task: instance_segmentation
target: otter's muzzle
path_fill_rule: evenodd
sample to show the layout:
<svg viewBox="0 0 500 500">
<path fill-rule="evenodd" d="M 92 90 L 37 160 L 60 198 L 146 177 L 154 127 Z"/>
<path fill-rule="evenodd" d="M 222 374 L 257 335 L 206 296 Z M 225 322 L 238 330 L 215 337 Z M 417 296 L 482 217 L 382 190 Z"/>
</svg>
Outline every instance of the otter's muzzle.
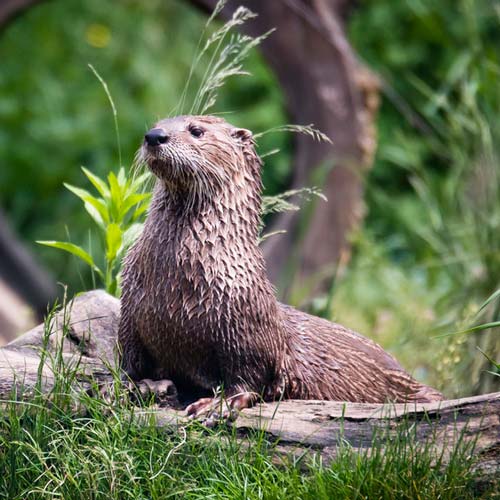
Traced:
<svg viewBox="0 0 500 500">
<path fill-rule="evenodd" d="M 161 128 L 154 128 L 149 131 L 145 136 L 145 141 L 148 146 L 158 146 L 165 143 L 169 140 L 169 135 Z"/>
</svg>

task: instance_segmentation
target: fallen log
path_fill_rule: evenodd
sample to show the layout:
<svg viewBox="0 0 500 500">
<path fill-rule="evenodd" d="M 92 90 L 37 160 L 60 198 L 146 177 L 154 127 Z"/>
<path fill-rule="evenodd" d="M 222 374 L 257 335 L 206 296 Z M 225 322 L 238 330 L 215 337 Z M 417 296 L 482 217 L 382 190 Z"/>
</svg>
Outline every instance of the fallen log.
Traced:
<svg viewBox="0 0 500 500">
<path fill-rule="evenodd" d="M 233 424 L 242 436 L 255 431 L 264 431 L 270 441 L 279 440 L 278 450 L 284 455 L 297 457 L 307 454 L 319 454 L 326 463 L 336 457 L 340 445 L 346 443 L 355 450 L 369 452 L 374 445 L 374 436 L 379 447 L 397 438 L 403 432 L 412 436 L 413 442 L 424 443 L 438 454 L 442 452 L 451 453 L 459 440 L 476 458 L 476 467 L 486 482 L 497 480 L 500 469 L 500 392 L 473 397 L 423 404 L 366 404 L 328 401 L 284 401 L 257 405 L 253 408 L 244 410 Z M 83 386 L 90 375 L 100 380 L 111 380 L 110 370 L 116 367 L 116 340 L 119 318 L 119 301 L 102 291 L 93 291 L 78 296 L 64 308 L 43 324 L 36 327 L 9 344 L 0 349 L 0 398 L 8 399 L 16 385 L 22 384 L 25 397 L 36 387 L 42 352 L 54 353 L 59 350 L 65 363 L 77 362 Z M 156 412 L 158 426 L 184 425 L 186 418 L 182 411 L 166 408 L 156 408 L 145 412 Z M 43 390 L 49 391 L 55 380 L 50 363 L 45 362 L 41 371 Z"/>
<path fill-rule="evenodd" d="M 91 375 L 104 379 L 110 377 L 109 367 L 116 367 L 116 352 L 115 347 L 119 318 L 119 301 L 100 289 L 77 296 L 57 313 L 41 324 L 35 327 L 0 349 L 0 398 L 8 398 L 14 388 L 22 382 L 25 394 L 29 394 L 37 383 L 42 350 L 53 354 L 60 349 L 66 364 L 78 362 L 83 381 Z M 49 359 L 42 367 L 42 386 L 49 391 L 54 381 L 54 376 Z"/>
</svg>

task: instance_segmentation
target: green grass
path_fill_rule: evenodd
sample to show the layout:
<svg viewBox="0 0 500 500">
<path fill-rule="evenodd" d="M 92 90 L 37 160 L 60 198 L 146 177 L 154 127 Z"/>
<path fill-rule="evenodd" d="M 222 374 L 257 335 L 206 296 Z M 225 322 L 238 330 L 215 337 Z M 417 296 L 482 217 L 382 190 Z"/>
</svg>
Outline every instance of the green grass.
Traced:
<svg viewBox="0 0 500 500">
<path fill-rule="evenodd" d="M 78 361 L 69 366 L 62 361 L 60 344 L 54 353 L 42 349 L 42 363 L 48 363 L 56 374 L 54 389 L 49 395 L 38 391 L 24 403 L 19 392 L 2 403 L 3 410 L 0 422 L 0 497 L 16 499 L 111 499 L 217 498 L 238 499 L 268 498 L 333 499 L 457 499 L 480 498 L 474 490 L 472 445 L 461 442 L 459 437 L 448 464 L 443 462 L 444 452 L 437 452 L 432 440 L 417 441 L 417 427 L 413 421 L 402 422 L 398 432 L 381 447 L 384 429 L 374 435 L 371 453 L 356 452 L 340 438 L 337 458 L 327 465 L 311 455 L 299 460 L 283 458 L 277 450 L 278 441 L 268 441 L 265 433 L 257 431 L 241 437 L 234 429 L 220 428 L 213 430 L 203 429 L 196 421 L 180 427 L 163 427 L 158 425 L 154 413 L 136 411 L 120 386 L 114 403 L 100 397 L 74 391 Z M 54 323 L 52 312 L 46 322 L 45 347 Z M 63 320 L 68 325 L 68 309 Z M 485 492 L 482 498 L 490 498 Z"/>
<path fill-rule="evenodd" d="M 221 430 L 203 434 L 195 423 L 179 429 L 163 429 L 156 426 L 153 416 L 147 424 L 131 417 L 126 408 L 107 408 L 99 402 L 89 400 L 87 416 L 73 416 L 62 408 L 43 406 L 37 407 L 10 403 L 9 417 L 0 423 L 0 496 L 8 498 L 120 499 L 193 498 L 305 498 L 318 499 L 391 498 L 460 499 L 475 498 L 471 461 L 463 450 L 458 450 L 448 465 L 442 465 L 424 444 L 410 446 L 411 452 L 406 451 L 407 438 L 396 439 L 386 449 L 376 448 L 371 455 L 357 454 L 346 445 L 341 447 L 338 459 L 326 467 L 318 460 L 310 463 L 278 465 L 275 445 L 267 442 L 260 432 L 243 440 L 230 431 Z"/>
</svg>

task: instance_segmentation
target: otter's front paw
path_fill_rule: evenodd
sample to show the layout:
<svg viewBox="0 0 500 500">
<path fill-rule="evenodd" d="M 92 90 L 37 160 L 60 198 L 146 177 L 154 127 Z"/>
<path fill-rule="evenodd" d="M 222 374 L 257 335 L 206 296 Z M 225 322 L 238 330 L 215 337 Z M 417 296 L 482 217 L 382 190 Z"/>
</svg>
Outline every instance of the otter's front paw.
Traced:
<svg viewBox="0 0 500 500">
<path fill-rule="evenodd" d="M 151 399 L 160 406 L 175 406 L 178 404 L 177 395 L 177 390 L 173 382 L 167 379 L 157 380 L 147 379 L 143 379 L 138 381 L 129 381 L 128 386 L 131 393 L 136 396 L 136 399 L 140 402 L 146 401 Z"/>
<path fill-rule="evenodd" d="M 253 406 L 257 399 L 257 394 L 250 392 L 243 392 L 227 398 L 220 397 L 208 398 L 202 398 L 186 407 L 186 413 L 190 418 L 200 420 L 203 425 L 210 428 L 218 424 L 231 422 L 235 421 L 238 416 L 240 410 Z"/>
</svg>

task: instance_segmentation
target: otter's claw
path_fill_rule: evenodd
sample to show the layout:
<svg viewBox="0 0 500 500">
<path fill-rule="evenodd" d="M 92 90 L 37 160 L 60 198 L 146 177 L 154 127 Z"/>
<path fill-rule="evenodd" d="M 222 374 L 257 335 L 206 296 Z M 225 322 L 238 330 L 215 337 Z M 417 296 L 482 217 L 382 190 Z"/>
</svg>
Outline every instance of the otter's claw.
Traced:
<svg viewBox="0 0 500 500">
<path fill-rule="evenodd" d="M 244 392 L 230 397 L 226 399 L 221 397 L 207 398 L 202 398 L 188 406 L 186 410 L 187 415 L 193 419 L 199 419 L 203 425 L 210 428 L 219 423 L 226 423 L 235 421 L 239 414 L 239 411 L 252 406 L 256 400 L 256 393 Z"/>
<path fill-rule="evenodd" d="M 130 392 L 139 395 L 143 401 L 153 397 L 155 403 L 156 403 L 160 406 L 170 406 L 172 403 L 177 401 L 177 391 L 174 383 L 170 380 L 165 379 L 159 380 L 143 379 L 136 382 L 129 382 L 129 388 Z"/>
</svg>

